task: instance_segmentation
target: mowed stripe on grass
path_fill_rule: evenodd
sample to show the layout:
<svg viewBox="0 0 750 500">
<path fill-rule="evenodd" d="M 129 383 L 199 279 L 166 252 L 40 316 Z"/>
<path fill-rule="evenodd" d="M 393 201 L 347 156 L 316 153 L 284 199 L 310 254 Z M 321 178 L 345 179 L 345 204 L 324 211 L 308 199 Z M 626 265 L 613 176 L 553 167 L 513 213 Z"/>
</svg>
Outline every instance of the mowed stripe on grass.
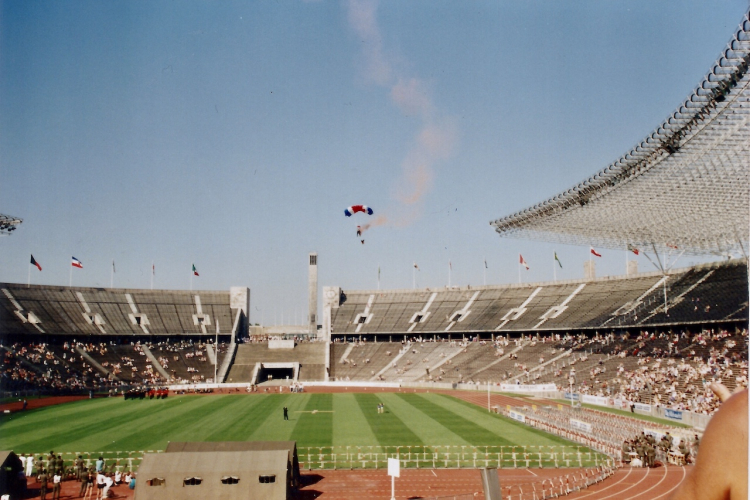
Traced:
<svg viewBox="0 0 750 500">
<path fill-rule="evenodd" d="M 406 444 L 421 445 L 422 441 L 420 439 L 386 403 L 388 398 L 383 397 L 387 394 L 378 394 L 363 393 L 359 394 L 354 394 L 360 409 L 377 441 L 380 446 L 397 446 Z M 377 405 L 382 402 L 386 405 L 386 410 L 382 413 L 377 413 Z"/>
<path fill-rule="evenodd" d="M 552 446 L 563 444 L 564 440 L 490 413 L 481 408 L 446 395 L 430 393 L 354 393 L 342 394 L 312 393 L 295 394 L 270 394 L 198 396 L 174 396 L 167 399 L 125 401 L 121 398 L 82 401 L 3 416 L 0 420 L 0 449 L 11 449 L 19 453 L 38 453 L 53 450 L 63 452 L 132 451 L 164 449 L 168 441 L 195 441 L 296 440 L 299 447 L 359 446 L 536 445 Z M 282 407 L 289 407 L 289 421 L 284 421 Z M 385 406 L 385 413 L 377 413 L 377 406 L 381 401 Z"/>
</svg>

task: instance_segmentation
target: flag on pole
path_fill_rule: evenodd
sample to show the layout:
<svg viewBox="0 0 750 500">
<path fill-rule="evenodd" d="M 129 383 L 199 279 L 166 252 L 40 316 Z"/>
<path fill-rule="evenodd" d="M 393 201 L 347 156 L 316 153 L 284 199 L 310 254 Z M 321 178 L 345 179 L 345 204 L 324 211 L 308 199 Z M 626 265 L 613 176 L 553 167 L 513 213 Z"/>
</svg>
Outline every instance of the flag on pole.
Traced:
<svg viewBox="0 0 750 500">
<path fill-rule="evenodd" d="M 378 270 L 378 279 L 380 279 L 381 275 L 381 269 L 379 265 Z"/>
<path fill-rule="evenodd" d="M 528 270 L 530 269 L 529 265 L 528 265 L 521 254 L 519 254 L 520 259 L 519 261 L 521 265 L 522 265 Z"/>
<path fill-rule="evenodd" d="M 630 244 L 628 244 L 627 247 L 627 249 L 636 255 L 639 255 L 639 249 L 636 247 Z"/>
<path fill-rule="evenodd" d="M 596 250 L 591 247 L 590 248 L 590 253 L 598 257 L 602 257 L 602 255 L 596 252 Z"/>
<path fill-rule="evenodd" d="M 554 256 L 554 260 L 558 263 L 560 268 L 562 268 L 563 267 L 560 260 L 559 259 L 555 251 Z"/>
<path fill-rule="evenodd" d="M 450 260 L 449 263 L 449 267 L 452 271 L 452 264 Z"/>
<path fill-rule="evenodd" d="M 40 264 L 34 259 L 33 254 L 31 256 L 30 264 L 36 266 L 40 272 L 41 270 L 42 272 L 42 268 Z"/>
<path fill-rule="evenodd" d="M 484 266 L 486 270 L 488 267 L 486 259 L 484 259 Z"/>
<path fill-rule="evenodd" d="M 155 266 L 152 262 L 152 276 L 155 275 Z"/>
<path fill-rule="evenodd" d="M 113 259 L 112 264 L 112 269 L 113 273 L 116 273 L 115 262 Z"/>
<path fill-rule="evenodd" d="M 83 268 L 81 261 L 74 257 L 72 257 L 71 265 L 74 267 L 81 269 Z"/>
<path fill-rule="evenodd" d="M 415 263 L 414 262 L 413 266 L 415 269 L 419 271 L 420 270 L 417 264 Z"/>
<path fill-rule="evenodd" d="M 199 274 L 197 270 L 195 265 L 193 263 L 192 265 L 192 269 L 193 275 L 198 276 L 199 276 Z"/>
</svg>

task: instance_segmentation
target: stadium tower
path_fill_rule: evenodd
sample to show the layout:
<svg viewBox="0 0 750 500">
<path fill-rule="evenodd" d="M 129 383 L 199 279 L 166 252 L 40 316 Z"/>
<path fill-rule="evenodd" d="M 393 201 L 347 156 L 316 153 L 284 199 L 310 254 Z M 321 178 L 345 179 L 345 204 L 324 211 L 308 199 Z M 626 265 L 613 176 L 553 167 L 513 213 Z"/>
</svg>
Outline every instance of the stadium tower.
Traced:
<svg viewBox="0 0 750 500">
<path fill-rule="evenodd" d="M 308 315 L 309 333 L 311 336 L 317 334 L 317 315 L 318 301 L 317 297 L 318 279 L 317 257 L 317 253 L 314 252 L 309 254 L 308 279 Z"/>
</svg>

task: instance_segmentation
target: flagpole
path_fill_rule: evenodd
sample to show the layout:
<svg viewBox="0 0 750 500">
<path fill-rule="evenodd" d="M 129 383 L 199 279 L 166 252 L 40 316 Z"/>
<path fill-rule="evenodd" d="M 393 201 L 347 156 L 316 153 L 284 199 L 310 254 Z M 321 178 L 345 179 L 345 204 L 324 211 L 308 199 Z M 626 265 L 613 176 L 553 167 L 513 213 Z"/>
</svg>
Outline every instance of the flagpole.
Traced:
<svg viewBox="0 0 750 500">
<path fill-rule="evenodd" d="M 113 288 L 114 270 L 114 261 L 113 259 L 113 264 L 111 272 L 111 284 L 110 288 Z"/>
<path fill-rule="evenodd" d="M 379 291 L 380 289 L 380 264 L 378 267 L 378 272 L 377 287 Z"/>
<path fill-rule="evenodd" d="M 416 263 L 413 267 L 413 289 L 416 289 Z"/>
<path fill-rule="evenodd" d="M 193 287 L 193 278 L 194 272 L 193 270 L 194 264 L 191 264 L 190 282 L 190 291 L 192 291 Z"/>
<path fill-rule="evenodd" d="M 28 277 L 27 288 L 30 287 L 30 283 L 31 269 L 31 265 L 29 262 L 28 271 Z"/>
<path fill-rule="evenodd" d="M 521 281 L 521 266 L 520 259 L 519 257 L 518 270 L 518 282 L 520 285 Z"/>
<path fill-rule="evenodd" d="M 69 281 L 69 287 L 72 287 L 72 262 L 70 266 Z"/>
<path fill-rule="evenodd" d="M 217 378 L 217 374 L 218 352 L 218 336 L 220 328 L 218 319 L 217 318 L 216 325 L 216 340 L 214 346 L 215 354 L 214 359 L 215 357 L 215 367 L 214 384 L 218 383 Z"/>
<path fill-rule="evenodd" d="M 452 265 L 450 261 L 449 262 L 449 272 L 448 287 L 452 286 L 451 285 L 451 281 Z"/>
<path fill-rule="evenodd" d="M 151 290 L 153 290 L 154 274 L 154 263 L 152 260 L 152 269 L 151 278 L 150 287 L 151 285 Z"/>
<path fill-rule="evenodd" d="M 625 253 L 625 275 L 629 274 L 628 273 L 628 266 L 629 258 L 628 253 L 629 251 L 626 246 Z"/>
<path fill-rule="evenodd" d="M 483 285 L 486 286 L 486 268 L 487 270 L 486 263 L 486 257 L 484 260 L 483 277 Z"/>
</svg>

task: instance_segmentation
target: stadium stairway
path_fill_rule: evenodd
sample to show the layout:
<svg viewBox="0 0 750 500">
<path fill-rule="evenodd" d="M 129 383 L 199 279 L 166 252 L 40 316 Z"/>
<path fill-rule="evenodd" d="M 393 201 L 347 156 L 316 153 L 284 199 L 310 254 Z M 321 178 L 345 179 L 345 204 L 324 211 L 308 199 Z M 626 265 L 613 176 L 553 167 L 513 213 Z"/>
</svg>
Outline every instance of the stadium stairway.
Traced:
<svg viewBox="0 0 750 500">
<path fill-rule="evenodd" d="M 148 358 L 153 366 L 165 380 L 170 380 L 170 376 L 168 372 L 164 369 L 157 359 L 151 351 L 146 345 L 142 345 L 142 349 L 147 358 Z"/>
<path fill-rule="evenodd" d="M 234 359 L 227 375 L 226 382 L 251 382 L 256 363 L 291 363 L 298 362 L 300 367 L 298 378 L 302 380 L 323 380 L 325 372 L 325 354 L 326 344 L 321 342 L 300 342 L 292 349 L 268 349 L 268 343 L 259 343 L 237 344 Z"/>
<path fill-rule="evenodd" d="M 104 367 L 99 363 L 84 350 L 80 347 L 76 347 L 76 351 L 90 364 L 100 372 L 106 376 L 114 379 L 119 381 L 120 379 Z"/>
</svg>

